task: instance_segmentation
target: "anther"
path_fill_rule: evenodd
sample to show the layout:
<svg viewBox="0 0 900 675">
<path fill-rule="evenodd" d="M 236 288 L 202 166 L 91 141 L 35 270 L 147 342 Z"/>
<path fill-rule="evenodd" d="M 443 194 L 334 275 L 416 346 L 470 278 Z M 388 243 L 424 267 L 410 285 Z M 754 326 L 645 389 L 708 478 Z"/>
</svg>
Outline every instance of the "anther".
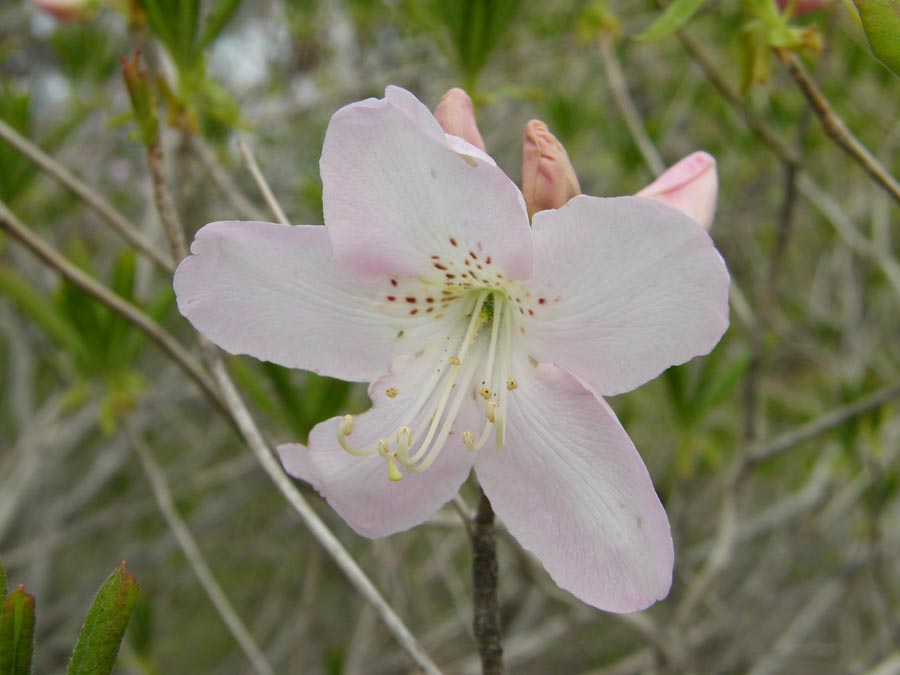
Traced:
<svg viewBox="0 0 900 675">
<path fill-rule="evenodd" d="M 516 379 L 512 377 L 510 377 L 507 381 L 506 386 L 508 391 L 512 391 L 518 388 L 518 384 Z"/>
<path fill-rule="evenodd" d="M 398 430 L 397 435 L 398 450 L 401 455 L 407 454 L 412 444 L 412 429 L 408 426 L 403 426 Z"/>
<path fill-rule="evenodd" d="M 482 398 L 486 400 L 490 399 L 492 394 L 491 390 L 487 387 L 484 387 L 480 389 L 479 393 Z"/>
<path fill-rule="evenodd" d="M 378 443 L 378 451 L 382 458 L 389 459 L 389 461 L 393 461 L 391 457 L 390 445 L 388 439 L 381 439 Z"/>
<path fill-rule="evenodd" d="M 339 436 L 347 437 L 351 435 L 353 431 L 354 427 L 354 420 L 352 415 L 345 415 L 339 424 L 338 431 Z"/>
<path fill-rule="evenodd" d="M 452 366 L 460 366 L 462 362 L 461 363 L 461 359 L 457 356 L 451 356 L 448 362 Z"/>
<path fill-rule="evenodd" d="M 474 442 L 475 440 L 473 431 L 465 431 L 462 436 L 462 439 L 465 446 L 469 451 L 473 452 L 475 451 Z"/>
<path fill-rule="evenodd" d="M 385 390 L 385 395 L 390 398 L 396 398 L 399 393 L 398 389 L 395 387 L 390 387 Z"/>
<path fill-rule="evenodd" d="M 488 421 L 493 424 L 495 421 L 495 412 L 497 407 L 497 403 L 493 401 L 487 401 L 485 408 L 486 416 Z"/>
</svg>

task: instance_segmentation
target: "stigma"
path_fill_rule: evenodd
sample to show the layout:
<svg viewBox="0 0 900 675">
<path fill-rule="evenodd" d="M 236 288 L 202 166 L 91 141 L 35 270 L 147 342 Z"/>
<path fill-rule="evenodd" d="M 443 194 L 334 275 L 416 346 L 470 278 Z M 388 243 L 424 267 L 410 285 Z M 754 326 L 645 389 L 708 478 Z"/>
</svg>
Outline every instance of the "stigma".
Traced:
<svg viewBox="0 0 900 675">
<path fill-rule="evenodd" d="M 398 427 L 384 430 L 374 447 L 360 449 L 350 443 L 354 428 L 354 417 L 348 414 L 338 423 L 337 440 L 344 451 L 356 457 L 378 456 L 385 461 L 388 479 L 393 482 L 401 480 L 405 473 L 423 473 L 434 463 L 442 452 L 480 451 L 493 436 L 497 450 L 504 446 L 509 396 L 519 387 L 511 372 L 511 352 L 513 315 L 504 292 L 495 290 L 479 290 L 456 300 L 468 304 L 463 316 L 465 320 L 453 325 L 445 340 L 447 347 L 439 352 L 415 386 L 399 388 L 392 386 L 383 391 L 387 398 L 406 403 L 408 407 Z M 468 399 L 482 409 L 480 428 L 462 430 L 460 441 L 451 442 L 450 438 L 461 409 Z"/>
</svg>

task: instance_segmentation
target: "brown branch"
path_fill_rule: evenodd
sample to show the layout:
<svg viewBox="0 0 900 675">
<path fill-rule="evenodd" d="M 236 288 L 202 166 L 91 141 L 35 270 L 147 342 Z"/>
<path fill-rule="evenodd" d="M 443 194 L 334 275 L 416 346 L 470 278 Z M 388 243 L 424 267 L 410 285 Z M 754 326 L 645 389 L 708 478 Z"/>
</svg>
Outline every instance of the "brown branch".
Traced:
<svg viewBox="0 0 900 675">
<path fill-rule="evenodd" d="M 174 270 L 173 260 L 140 234 L 137 230 L 127 219 L 99 194 L 73 174 L 65 167 L 48 155 L 2 120 L 0 120 L 0 137 L 71 192 L 106 222 L 140 253 L 146 256 L 170 275 Z"/>
<path fill-rule="evenodd" d="M 503 653 L 501 641 L 499 604 L 497 592 L 498 582 L 498 566 L 496 554 L 496 537 L 494 525 L 494 513 L 488 497 L 482 491 L 476 516 L 470 533 L 473 555 L 474 634 L 477 642 L 482 664 L 483 675 L 501 675 L 503 671 Z"/>
<path fill-rule="evenodd" d="M 147 147 L 146 157 L 153 189 L 154 202 L 165 232 L 172 253 L 179 262 L 188 256 L 188 251 L 183 228 L 176 210 L 173 198 L 166 182 L 163 151 L 161 139 L 158 134 L 156 140 Z"/>
<path fill-rule="evenodd" d="M 896 202 L 900 203 L 900 184 L 881 164 L 877 159 L 853 134 L 831 106 L 816 83 L 805 70 L 796 55 L 778 50 L 776 53 L 808 101 L 812 109 L 818 117 L 827 135 L 865 170 Z"/>
</svg>

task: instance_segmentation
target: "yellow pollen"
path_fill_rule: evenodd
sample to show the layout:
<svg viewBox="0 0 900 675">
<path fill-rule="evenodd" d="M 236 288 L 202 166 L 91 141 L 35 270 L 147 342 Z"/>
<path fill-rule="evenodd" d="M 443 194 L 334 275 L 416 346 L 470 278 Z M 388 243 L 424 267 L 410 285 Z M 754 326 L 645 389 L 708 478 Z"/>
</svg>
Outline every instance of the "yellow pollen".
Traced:
<svg viewBox="0 0 900 675">
<path fill-rule="evenodd" d="M 462 362 L 460 358 L 456 356 L 452 356 L 449 360 L 449 364 L 452 366 L 460 366 Z"/>
<path fill-rule="evenodd" d="M 492 394 L 491 390 L 487 387 L 484 387 L 480 389 L 479 393 L 482 398 L 486 400 L 490 399 Z"/>
<path fill-rule="evenodd" d="M 508 391 L 512 391 L 518 388 L 518 384 L 516 379 L 512 377 L 510 377 L 507 381 L 506 386 Z"/>
<path fill-rule="evenodd" d="M 474 445 L 475 439 L 473 431 L 465 431 L 462 436 L 462 439 L 465 446 L 469 451 L 474 452 L 475 450 Z"/>
<path fill-rule="evenodd" d="M 399 393 L 398 389 L 395 387 L 390 387 L 385 390 L 385 395 L 390 398 L 396 398 Z"/>
</svg>

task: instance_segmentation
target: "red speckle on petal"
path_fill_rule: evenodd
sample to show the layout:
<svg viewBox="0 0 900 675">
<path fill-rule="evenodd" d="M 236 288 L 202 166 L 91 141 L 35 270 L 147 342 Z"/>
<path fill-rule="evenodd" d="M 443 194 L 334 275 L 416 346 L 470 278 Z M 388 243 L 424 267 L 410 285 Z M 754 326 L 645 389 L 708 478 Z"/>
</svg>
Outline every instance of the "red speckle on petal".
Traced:
<svg viewBox="0 0 900 675">
<path fill-rule="evenodd" d="M 417 309 L 413 309 L 410 311 L 410 315 L 415 315 L 417 314 L 419 310 Z"/>
<path fill-rule="evenodd" d="M 540 298 L 539 297 L 538 303 L 542 305 L 546 303 L 546 298 L 542 298 L 544 297 Z"/>
<path fill-rule="evenodd" d="M 390 282 L 393 287 L 397 287 L 398 285 L 398 283 L 396 279 L 391 279 Z"/>
<path fill-rule="evenodd" d="M 487 256 L 485 260 L 485 261 L 487 264 L 491 264 L 492 260 L 491 256 Z"/>
<path fill-rule="evenodd" d="M 404 299 L 409 303 L 416 303 L 417 301 L 418 300 L 414 297 L 412 296 L 408 296 Z"/>
<path fill-rule="evenodd" d="M 452 246 L 458 246 L 458 244 L 457 240 L 453 237 L 449 237 L 449 241 Z"/>
<path fill-rule="evenodd" d="M 469 254 L 472 258 L 473 259 L 477 260 L 478 258 L 477 254 L 473 251 L 471 251 L 470 249 Z"/>
<path fill-rule="evenodd" d="M 426 300 L 427 303 L 434 303 L 435 301 L 436 300 L 432 297 L 427 297 Z"/>
<path fill-rule="evenodd" d="M 448 268 L 444 265 L 440 263 L 435 263 L 433 266 L 437 269 L 442 271 L 446 271 Z"/>
<path fill-rule="evenodd" d="M 534 316 L 535 313 L 533 309 L 529 309 L 528 312 L 528 313 L 530 316 Z"/>
<path fill-rule="evenodd" d="M 387 298 L 386 299 L 391 302 L 397 301 L 396 300 L 396 296 L 390 295 L 385 297 Z"/>
</svg>

